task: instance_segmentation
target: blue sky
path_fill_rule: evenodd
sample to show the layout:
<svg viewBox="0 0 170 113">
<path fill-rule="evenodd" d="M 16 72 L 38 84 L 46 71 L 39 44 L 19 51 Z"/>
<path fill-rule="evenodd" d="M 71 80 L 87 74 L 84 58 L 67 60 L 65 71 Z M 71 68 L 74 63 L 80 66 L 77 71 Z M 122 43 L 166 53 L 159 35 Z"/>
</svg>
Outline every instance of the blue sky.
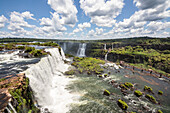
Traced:
<svg viewBox="0 0 170 113">
<path fill-rule="evenodd" d="M 140 0 L 0 0 L 0 37 L 27 37 L 44 38 L 67 39 L 101 39 L 116 38 L 137 37 L 141 36 L 164 37 L 170 37 L 170 3 L 166 0 L 146 0 L 148 1 Z"/>
</svg>

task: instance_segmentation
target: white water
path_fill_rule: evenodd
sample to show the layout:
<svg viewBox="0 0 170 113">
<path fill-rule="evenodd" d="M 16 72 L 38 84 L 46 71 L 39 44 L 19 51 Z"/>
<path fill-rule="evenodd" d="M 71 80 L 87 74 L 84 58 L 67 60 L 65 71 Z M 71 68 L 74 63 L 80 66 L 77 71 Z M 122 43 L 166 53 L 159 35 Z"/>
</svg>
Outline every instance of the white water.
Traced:
<svg viewBox="0 0 170 113">
<path fill-rule="evenodd" d="M 106 61 L 107 59 L 107 57 L 108 53 L 106 53 L 105 58 Z"/>
<path fill-rule="evenodd" d="M 66 48 L 66 43 L 64 43 L 63 51 L 64 50 L 65 52 Z"/>
<path fill-rule="evenodd" d="M 7 112 L 10 113 L 12 112 L 8 109 L 8 108 L 7 106 L 6 108 Z"/>
<path fill-rule="evenodd" d="M 106 50 L 106 44 L 104 44 L 104 50 Z"/>
<path fill-rule="evenodd" d="M 73 79 L 67 78 L 64 76 L 63 75 L 64 72 L 68 70 L 69 65 L 65 64 L 64 63 L 63 58 L 65 58 L 64 54 L 60 55 L 58 48 L 54 48 L 45 50 L 51 53 L 51 57 L 50 55 L 47 57 L 41 59 L 41 61 L 30 68 L 26 71 L 26 75 L 30 80 L 30 85 L 34 92 L 34 95 L 38 102 L 38 103 L 41 107 L 42 111 L 40 112 L 44 113 L 43 109 L 48 108 L 49 111 L 53 113 L 65 113 L 69 111 L 69 105 L 74 102 L 75 95 L 71 94 L 68 90 L 65 89 L 66 87 Z"/>
<path fill-rule="evenodd" d="M 85 57 L 86 56 L 85 53 L 86 47 L 86 43 L 82 43 L 84 44 L 80 43 L 79 46 L 79 48 L 77 54 L 78 57 Z"/>
<path fill-rule="evenodd" d="M 8 104 L 11 109 L 12 109 L 13 113 L 17 113 L 13 106 L 12 106 L 10 102 Z"/>
</svg>

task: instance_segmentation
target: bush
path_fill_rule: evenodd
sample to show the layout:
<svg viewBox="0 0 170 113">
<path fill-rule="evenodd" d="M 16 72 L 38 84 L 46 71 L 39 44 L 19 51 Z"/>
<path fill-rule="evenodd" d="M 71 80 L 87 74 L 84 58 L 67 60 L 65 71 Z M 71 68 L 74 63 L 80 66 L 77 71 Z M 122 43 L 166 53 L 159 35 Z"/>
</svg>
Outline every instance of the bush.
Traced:
<svg viewBox="0 0 170 113">
<path fill-rule="evenodd" d="M 104 95 L 109 96 L 110 94 L 111 93 L 107 90 L 105 90 L 103 94 Z"/>
<path fill-rule="evenodd" d="M 127 83 L 126 81 L 125 86 L 129 88 L 134 86 L 133 85 L 133 84 L 128 82 Z"/>
<path fill-rule="evenodd" d="M 138 97 L 142 96 L 142 92 L 138 90 L 135 90 L 134 94 Z"/>
<path fill-rule="evenodd" d="M 147 86 L 144 86 L 144 90 L 146 90 L 150 92 L 152 92 L 152 88 Z"/>
<path fill-rule="evenodd" d="M 127 110 L 128 106 L 127 103 L 120 99 L 119 98 L 118 103 L 119 107 L 123 110 Z"/>
<path fill-rule="evenodd" d="M 33 47 L 27 47 L 29 46 L 25 47 L 25 52 L 27 52 L 27 53 L 32 51 L 36 49 Z"/>
<path fill-rule="evenodd" d="M 39 57 L 42 56 L 42 52 L 43 51 L 39 50 L 35 49 L 37 50 L 33 50 L 29 53 L 35 57 Z"/>
<path fill-rule="evenodd" d="M 152 96 L 148 94 L 144 96 L 152 102 L 155 103 L 157 103 L 156 99 Z"/>
<path fill-rule="evenodd" d="M 73 70 L 68 70 L 70 71 L 66 71 L 65 74 L 66 75 L 71 75 L 75 74 L 75 71 Z"/>
<path fill-rule="evenodd" d="M 128 88 L 123 84 L 118 85 L 123 89 L 127 90 Z"/>
<path fill-rule="evenodd" d="M 163 95 L 163 91 L 159 90 L 158 93 L 159 95 Z"/>
<path fill-rule="evenodd" d="M 157 113 L 164 113 L 160 110 L 158 110 Z"/>
<path fill-rule="evenodd" d="M 25 46 L 18 46 L 17 49 L 21 49 L 21 50 L 25 49 Z"/>
<path fill-rule="evenodd" d="M 107 77 L 108 75 L 109 74 L 104 74 L 104 77 Z"/>
</svg>

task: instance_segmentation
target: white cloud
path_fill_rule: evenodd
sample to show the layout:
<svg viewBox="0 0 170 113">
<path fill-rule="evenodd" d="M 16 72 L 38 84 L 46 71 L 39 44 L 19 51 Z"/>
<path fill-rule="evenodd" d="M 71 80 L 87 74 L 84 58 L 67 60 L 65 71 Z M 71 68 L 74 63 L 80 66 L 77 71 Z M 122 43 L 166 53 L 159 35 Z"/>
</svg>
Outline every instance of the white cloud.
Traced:
<svg viewBox="0 0 170 113">
<path fill-rule="evenodd" d="M 91 26 L 91 24 L 87 22 L 85 22 L 81 24 L 78 24 L 78 27 L 82 29 L 86 28 L 90 28 Z"/>
<path fill-rule="evenodd" d="M 24 28 L 25 27 L 29 28 L 33 28 L 36 26 L 34 25 L 27 24 L 29 23 L 25 21 L 24 18 L 30 18 L 31 19 L 33 15 L 33 14 L 28 13 L 28 11 L 21 13 L 17 12 L 13 11 L 15 12 L 11 12 L 10 17 L 10 21 L 8 27 L 8 29 L 14 32 L 17 32 L 18 30 L 18 32 L 22 30 L 23 32 Z M 29 15 L 31 16 L 28 16 Z"/>
<path fill-rule="evenodd" d="M 89 31 L 88 34 L 88 35 L 92 36 L 95 35 L 95 31 L 93 29 Z"/>
<path fill-rule="evenodd" d="M 36 20 L 37 19 L 33 18 L 34 14 L 32 14 L 28 11 L 24 12 L 21 14 L 23 18 L 32 19 L 32 20 Z"/>
<path fill-rule="evenodd" d="M 158 22 L 152 21 L 154 22 L 151 22 L 147 25 L 148 29 L 152 31 L 153 32 L 157 32 L 170 28 L 170 22 Z"/>
<path fill-rule="evenodd" d="M 43 17 L 43 18 L 39 20 L 41 21 L 40 25 L 47 26 L 52 26 L 52 22 L 51 19 Z"/>
<path fill-rule="evenodd" d="M 0 18 L 0 28 L 1 28 L 5 27 L 5 23 L 9 20 L 3 15 L 1 15 Z"/>
<path fill-rule="evenodd" d="M 78 24 L 78 28 L 74 29 L 73 32 L 74 33 L 79 32 L 84 30 L 82 29 L 89 28 L 91 27 L 91 24 L 87 22 L 82 23 Z"/>
<path fill-rule="evenodd" d="M 59 15 L 60 19 L 62 20 L 62 24 L 68 25 L 72 27 L 74 27 L 75 23 L 79 20 L 77 20 L 77 16 L 76 15 L 78 11 L 77 10 L 75 6 L 74 5 L 73 1 L 71 0 L 48 0 L 48 4 L 50 5 L 52 9 L 56 11 L 55 13 Z"/>
<path fill-rule="evenodd" d="M 110 1 L 102 0 L 80 0 L 80 7 L 82 8 L 86 15 L 90 16 L 91 20 L 91 22 L 97 25 L 98 26 L 112 27 L 115 23 L 116 21 L 113 19 L 115 18 L 120 14 L 122 9 L 124 5 L 123 0 L 108 0 Z"/>
<path fill-rule="evenodd" d="M 103 33 L 103 29 L 101 28 L 96 28 L 96 35 L 101 35 Z"/>
</svg>

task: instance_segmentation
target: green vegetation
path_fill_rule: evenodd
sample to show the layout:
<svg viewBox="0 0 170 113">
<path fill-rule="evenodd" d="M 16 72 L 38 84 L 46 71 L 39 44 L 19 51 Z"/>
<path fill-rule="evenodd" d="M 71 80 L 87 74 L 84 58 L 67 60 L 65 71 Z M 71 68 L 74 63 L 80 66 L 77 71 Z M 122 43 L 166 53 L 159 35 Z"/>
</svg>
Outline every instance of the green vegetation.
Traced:
<svg viewBox="0 0 170 113">
<path fill-rule="evenodd" d="M 135 90 L 134 94 L 138 97 L 142 96 L 142 92 L 138 90 Z"/>
<path fill-rule="evenodd" d="M 123 110 L 127 110 L 128 106 L 127 103 L 120 99 L 119 98 L 118 103 L 119 107 Z"/>
<path fill-rule="evenodd" d="M 157 113 L 164 113 L 160 110 L 158 110 Z"/>
<path fill-rule="evenodd" d="M 144 86 L 144 91 L 152 92 L 152 88 L 148 86 Z"/>
<path fill-rule="evenodd" d="M 109 74 L 104 74 L 104 77 L 107 77 L 108 75 Z"/>
<path fill-rule="evenodd" d="M 0 78 L 0 82 L 5 80 L 7 79 L 3 78 L 1 80 Z"/>
<path fill-rule="evenodd" d="M 36 49 L 33 47 L 27 47 L 29 46 L 25 47 L 25 52 L 27 53 L 32 51 Z"/>
<path fill-rule="evenodd" d="M 88 72 L 96 74 L 96 73 L 99 74 L 101 73 L 99 72 L 103 72 L 103 70 L 99 64 L 103 64 L 106 62 L 104 61 L 99 59 L 87 57 L 88 58 L 84 58 L 74 57 L 74 62 L 75 60 L 74 65 L 75 66 L 77 67 L 79 72 L 81 73 L 84 72 Z M 72 64 L 73 66 L 73 63 Z"/>
<path fill-rule="evenodd" d="M 25 49 L 25 46 L 18 46 L 17 49 L 21 49 L 21 50 Z"/>
<path fill-rule="evenodd" d="M 104 90 L 103 96 L 104 95 L 109 96 L 110 94 L 111 93 L 107 90 Z"/>
<path fill-rule="evenodd" d="M 133 87 L 133 84 L 128 82 L 127 82 L 123 84 L 125 85 L 125 86 L 129 88 Z"/>
<path fill-rule="evenodd" d="M 127 90 L 128 88 L 123 84 L 118 85 L 123 89 Z"/>
<path fill-rule="evenodd" d="M 29 80 L 28 78 L 24 78 L 22 83 L 22 87 L 19 87 L 19 86 L 15 89 L 9 89 L 9 91 L 10 93 L 17 102 L 18 104 L 15 106 L 14 107 L 18 113 L 21 113 L 30 111 L 30 110 L 34 112 L 39 112 L 39 109 L 34 106 L 33 93 L 30 89 L 29 86 Z"/>
<path fill-rule="evenodd" d="M 65 74 L 66 75 L 74 75 L 75 73 L 75 71 L 73 70 L 68 70 L 70 71 L 66 71 Z"/>
<path fill-rule="evenodd" d="M 158 93 L 159 95 L 163 95 L 163 91 L 159 90 Z"/>
<path fill-rule="evenodd" d="M 147 94 L 144 96 L 152 102 L 155 103 L 157 103 L 156 99 L 152 96 L 148 94 Z"/>
</svg>

